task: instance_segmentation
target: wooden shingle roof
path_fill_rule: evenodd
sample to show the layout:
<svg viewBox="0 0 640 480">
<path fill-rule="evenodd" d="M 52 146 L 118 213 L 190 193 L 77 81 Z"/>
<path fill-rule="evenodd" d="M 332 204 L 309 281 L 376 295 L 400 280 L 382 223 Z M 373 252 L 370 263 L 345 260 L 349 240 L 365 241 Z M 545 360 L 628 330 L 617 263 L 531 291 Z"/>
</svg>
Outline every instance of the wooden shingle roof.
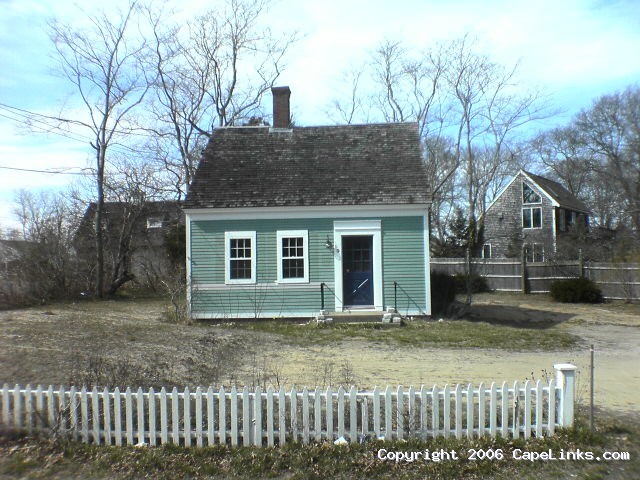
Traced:
<svg viewBox="0 0 640 480">
<path fill-rule="evenodd" d="M 298 127 L 290 129 L 272 129 L 268 127 L 235 127 L 216 129 L 206 149 L 185 200 L 185 208 L 271 207 L 292 206 L 369 205 L 430 203 L 430 195 L 426 174 L 422 160 L 417 125 L 413 123 L 313 127 Z"/>
</svg>

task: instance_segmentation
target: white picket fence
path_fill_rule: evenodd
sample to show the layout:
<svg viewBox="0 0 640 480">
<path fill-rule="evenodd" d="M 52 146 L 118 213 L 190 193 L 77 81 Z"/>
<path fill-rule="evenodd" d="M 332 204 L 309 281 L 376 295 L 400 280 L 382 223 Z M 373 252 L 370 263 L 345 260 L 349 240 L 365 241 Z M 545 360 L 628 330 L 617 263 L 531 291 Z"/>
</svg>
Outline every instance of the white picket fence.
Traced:
<svg viewBox="0 0 640 480">
<path fill-rule="evenodd" d="M 123 445 L 142 444 L 155 445 L 169 443 L 200 446 L 217 444 L 271 446 L 294 442 L 318 442 L 343 437 L 353 442 L 374 437 L 388 440 L 408 438 L 495 436 L 527 438 L 553 434 L 556 428 L 573 424 L 574 365 L 556 365 L 556 379 L 547 383 L 543 381 L 484 386 L 461 385 L 418 389 L 398 387 L 359 393 L 355 388 L 286 390 L 237 388 L 171 390 L 104 390 L 37 388 L 4 385 L 0 393 L 1 424 L 6 427 L 30 431 L 47 429 L 70 435 L 86 443 Z"/>
</svg>

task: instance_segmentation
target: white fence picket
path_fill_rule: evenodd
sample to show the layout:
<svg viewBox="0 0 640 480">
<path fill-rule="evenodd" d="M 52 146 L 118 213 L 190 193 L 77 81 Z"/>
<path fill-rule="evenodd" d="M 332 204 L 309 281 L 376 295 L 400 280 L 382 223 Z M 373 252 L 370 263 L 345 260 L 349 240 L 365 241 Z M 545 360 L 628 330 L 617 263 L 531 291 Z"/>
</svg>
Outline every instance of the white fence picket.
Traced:
<svg viewBox="0 0 640 480">
<path fill-rule="evenodd" d="M 171 394 L 171 409 L 172 431 L 172 442 L 177 445 L 180 443 L 179 420 L 179 395 L 176 387 L 173 387 Z"/>
<path fill-rule="evenodd" d="M 369 426 L 368 407 L 369 401 L 368 397 L 362 397 L 361 410 L 361 430 L 363 438 L 367 438 L 369 431 Z"/>
<path fill-rule="evenodd" d="M 443 403 L 443 421 L 444 437 L 447 438 L 450 436 L 451 427 L 450 429 L 450 407 L 451 403 L 450 392 L 450 388 L 448 384 L 446 384 L 443 391 L 444 402 Z"/>
<path fill-rule="evenodd" d="M 247 446 L 251 444 L 251 419 L 252 415 L 250 403 L 249 391 L 247 386 L 245 386 L 242 391 L 242 432 L 243 440 L 242 445 Z M 232 420 L 233 423 L 233 417 Z"/>
<path fill-rule="evenodd" d="M 461 385 L 457 384 L 454 392 L 455 400 L 455 436 L 458 440 L 462 438 L 462 393 Z"/>
<path fill-rule="evenodd" d="M 321 393 L 320 389 L 316 386 L 314 393 L 314 428 L 315 440 L 319 442 L 322 438 L 322 418 L 321 397 Z"/>
<path fill-rule="evenodd" d="M 3 423 L 5 427 L 9 428 L 11 424 L 10 419 L 10 390 L 8 384 L 3 384 L 1 399 L 2 397 L 2 409 Z"/>
<path fill-rule="evenodd" d="M 328 387 L 326 391 L 326 417 L 327 435 L 327 439 L 329 440 L 333 439 L 334 422 L 333 419 L 333 393 L 331 387 Z"/>
<path fill-rule="evenodd" d="M 341 385 L 338 390 L 337 406 L 337 410 L 338 430 L 337 435 L 340 439 L 340 437 L 344 437 L 345 433 L 345 404 L 344 397 L 345 393 L 344 389 Z"/>
<path fill-rule="evenodd" d="M 307 387 L 304 387 L 302 394 L 302 411 L 303 433 L 303 437 L 302 439 L 304 444 L 309 444 L 310 430 L 309 407 L 309 393 Z"/>
<path fill-rule="evenodd" d="M 503 382 L 501 393 L 501 436 L 505 438 L 508 436 L 509 426 L 509 397 L 508 386 L 506 382 Z"/>
<path fill-rule="evenodd" d="M 432 437 L 436 437 L 439 436 L 440 428 L 439 405 L 440 401 L 439 390 L 435 384 L 432 389 Z"/>
<path fill-rule="evenodd" d="M 57 427 L 62 429 L 62 425 L 58 421 L 57 423 L 54 391 L 52 385 L 49 385 L 46 393 L 47 401 L 47 423 L 48 427 L 53 429 Z M 62 417 L 62 409 L 60 409 L 60 417 Z"/>
<path fill-rule="evenodd" d="M 76 389 L 73 385 L 69 392 L 69 406 L 70 416 L 69 427 L 72 433 L 72 438 L 77 438 L 78 426 L 78 401 Z M 18 409 L 19 411 L 19 404 Z"/>
<path fill-rule="evenodd" d="M 357 391 L 355 386 L 351 386 L 349 394 L 349 437 L 352 442 L 357 442 L 358 438 L 357 403 Z"/>
<path fill-rule="evenodd" d="M 188 447 L 191 445 L 191 395 L 190 391 L 187 386 L 184 391 L 183 398 L 183 427 L 184 445 Z"/>
<path fill-rule="evenodd" d="M 485 434 L 486 418 L 485 411 L 486 413 L 486 389 L 484 383 L 480 382 L 478 389 L 478 436 L 482 438 Z"/>
<path fill-rule="evenodd" d="M 215 400 L 214 391 L 211 385 L 207 390 L 207 445 L 211 445 L 215 444 Z"/>
<path fill-rule="evenodd" d="M 297 403 L 297 391 L 294 386 L 291 391 L 290 398 L 290 406 L 291 438 L 291 442 L 298 442 L 298 426 Z"/>
<path fill-rule="evenodd" d="M 149 444 L 154 447 L 157 443 L 157 438 L 156 427 L 157 423 L 156 414 L 156 395 L 152 386 L 148 393 L 148 406 L 149 438 Z"/>
<path fill-rule="evenodd" d="M 105 445 L 111 445 L 112 440 L 111 435 L 111 401 L 110 394 L 107 388 L 105 387 L 102 392 L 103 415 L 102 416 L 103 420 L 102 427 L 102 437 Z"/>
<path fill-rule="evenodd" d="M 475 407 L 474 402 L 474 391 L 472 385 L 468 383 L 466 394 L 466 407 L 467 423 L 466 428 L 467 438 L 472 438 L 474 434 L 474 411 Z"/>
<path fill-rule="evenodd" d="M 88 432 L 89 428 L 88 423 L 89 423 L 88 412 L 88 400 L 86 387 L 83 386 L 81 390 L 80 397 L 81 419 L 81 439 L 84 443 L 88 443 Z"/>
<path fill-rule="evenodd" d="M 134 443 L 133 415 L 133 405 L 131 389 L 127 388 L 125 392 L 125 409 L 126 427 L 126 431 L 125 433 L 128 445 L 133 445 Z"/>
<path fill-rule="evenodd" d="M 115 446 L 122 446 L 123 435 L 122 429 L 121 406 L 121 395 L 120 391 L 117 386 L 114 390 L 113 398 L 114 410 L 114 414 Z"/>
<path fill-rule="evenodd" d="M 35 408 L 36 418 L 34 419 L 36 428 L 41 429 L 44 427 L 44 411 L 45 413 L 44 404 L 44 393 L 41 385 L 38 385 L 35 392 Z"/>
<path fill-rule="evenodd" d="M 556 389 L 555 380 L 551 379 L 549 383 L 548 414 L 548 423 L 547 430 L 549 437 L 555 433 L 556 411 Z"/>
<path fill-rule="evenodd" d="M 220 444 L 225 445 L 226 443 L 226 396 L 224 388 L 221 385 L 219 392 L 218 401 L 219 399 L 218 411 L 219 423 L 218 421 L 219 429 L 219 440 Z"/>
<path fill-rule="evenodd" d="M 162 386 L 160 393 L 160 441 L 162 445 L 168 443 L 168 411 L 167 396 L 166 389 Z"/>
<path fill-rule="evenodd" d="M 396 413 L 397 439 L 404 439 L 405 435 L 404 428 L 404 395 L 402 387 L 398 385 L 397 392 L 397 408 Z"/>
<path fill-rule="evenodd" d="M 392 394 L 391 387 L 387 386 L 385 393 L 385 430 L 384 439 L 390 442 L 393 438 L 392 422 L 393 420 L 392 413 L 393 409 L 392 404 Z"/>
<path fill-rule="evenodd" d="M 520 428 L 520 410 L 521 408 L 519 388 L 519 382 L 515 380 L 513 388 L 513 405 L 512 428 L 512 437 L 515 438 L 519 436 Z"/>
<path fill-rule="evenodd" d="M 267 426 L 267 445 L 271 447 L 274 446 L 274 390 L 272 386 L 269 386 L 267 390 L 266 406 L 267 408 L 266 416 Z"/>
<path fill-rule="evenodd" d="M 542 381 L 538 380 L 536 383 L 536 391 L 535 399 L 536 397 L 535 420 L 535 434 L 537 438 L 541 437 L 543 433 L 543 411 L 544 395 Z"/>
<path fill-rule="evenodd" d="M 279 445 L 281 446 L 285 445 L 286 441 L 286 395 L 284 387 L 281 387 L 278 394 L 278 414 L 279 426 L 278 431 Z"/>
<path fill-rule="evenodd" d="M 522 411 L 523 416 L 524 436 L 525 440 L 529 439 L 531 435 L 531 380 L 526 380 L 524 387 L 524 408 Z"/>
<path fill-rule="evenodd" d="M 415 412 L 415 390 L 413 386 L 410 386 L 408 394 L 408 423 L 407 427 L 409 436 L 414 436 L 416 427 Z"/>
<path fill-rule="evenodd" d="M 376 438 L 380 438 L 381 434 L 380 423 L 380 417 L 381 413 L 380 408 L 380 389 L 376 386 L 373 391 L 372 398 L 372 404 L 373 408 L 372 412 L 373 422 L 373 430 Z"/>
<path fill-rule="evenodd" d="M 203 446 L 203 407 L 202 403 L 203 399 L 202 391 L 201 387 L 197 387 L 195 393 L 195 424 L 196 446 L 201 447 Z"/>
<path fill-rule="evenodd" d="M 67 432 L 68 427 L 69 415 L 69 408 L 68 403 L 66 397 L 66 390 L 62 384 L 58 393 L 59 417 L 58 424 L 61 432 Z"/>
<path fill-rule="evenodd" d="M 100 444 L 101 431 L 100 424 L 100 409 L 99 405 L 100 395 L 95 385 L 91 392 L 92 408 L 92 434 L 94 443 Z"/>
<path fill-rule="evenodd" d="M 420 398 L 420 429 L 422 439 L 427 439 L 428 425 L 428 414 L 427 416 L 428 408 L 428 400 L 427 391 L 424 385 L 421 385 L 419 394 Z"/>
<path fill-rule="evenodd" d="M 263 435 L 262 424 L 262 394 L 261 389 L 258 385 L 255 390 L 254 413 L 255 430 L 254 431 L 254 446 L 262 446 Z"/>
<path fill-rule="evenodd" d="M 232 386 L 230 393 L 230 417 L 231 439 L 231 446 L 238 446 L 238 411 L 237 394 L 236 387 Z"/>
<path fill-rule="evenodd" d="M 33 413 L 32 394 L 32 390 L 30 384 L 25 387 L 24 399 L 25 415 L 25 422 L 27 431 L 31 432 L 33 428 Z"/>
<path fill-rule="evenodd" d="M 145 437 L 144 402 L 144 394 L 142 388 L 138 388 L 136 394 L 136 398 L 137 428 L 136 427 L 137 435 L 137 441 L 140 445 L 145 443 Z"/>
<path fill-rule="evenodd" d="M 492 438 L 495 438 L 497 433 L 497 413 L 498 409 L 497 394 L 497 388 L 495 382 L 492 382 L 490 389 L 490 410 L 489 429 L 489 433 Z"/>
</svg>

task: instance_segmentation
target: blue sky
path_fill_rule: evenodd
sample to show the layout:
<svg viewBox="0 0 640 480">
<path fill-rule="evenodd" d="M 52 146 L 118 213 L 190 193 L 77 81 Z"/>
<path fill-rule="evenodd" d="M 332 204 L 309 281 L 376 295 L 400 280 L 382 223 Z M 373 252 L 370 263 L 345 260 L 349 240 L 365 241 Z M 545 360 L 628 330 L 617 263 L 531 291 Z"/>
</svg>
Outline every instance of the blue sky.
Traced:
<svg viewBox="0 0 640 480">
<path fill-rule="evenodd" d="M 288 66 L 279 83 L 291 86 L 292 108 L 297 124 L 305 125 L 330 123 L 325 109 L 341 86 L 342 73 L 352 65 L 362 62 L 370 51 L 384 38 L 398 38 L 411 45 L 426 47 L 436 41 L 456 38 L 468 32 L 478 37 L 484 49 L 495 61 L 511 65 L 520 61 L 520 77 L 542 88 L 565 114 L 553 122 L 562 122 L 600 95 L 613 92 L 640 81 L 640 1 L 541 0 L 537 1 L 504 0 L 414 0 L 325 0 L 321 1 L 279 0 L 267 19 L 274 29 L 297 30 L 305 35 L 291 54 Z M 0 0 L 0 103 L 46 114 L 55 114 L 76 104 L 70 87 L 55 75 L 55 58 L 47 33 L 47 21 L 53 17 L 81 24 L 83 16 L 76 3 L 65 0 Z M 0 116 L 0 166 L 39 169 L 82 168 L 90 164 L 92 152 L 87 141 L 25 131 L 18 122 Z M 15 226 L 11 203 L 16 189 L 63 189 L 74 177 L 70 175 L 39 174 L 0 169 L 0 226 Z M 213 0 L 184 0 L 177 5 L 187 14 L 215 5 Z M 85 11 L 122 1 L 110 2 L 86 0 L 79 3 Z"/>
</svg>

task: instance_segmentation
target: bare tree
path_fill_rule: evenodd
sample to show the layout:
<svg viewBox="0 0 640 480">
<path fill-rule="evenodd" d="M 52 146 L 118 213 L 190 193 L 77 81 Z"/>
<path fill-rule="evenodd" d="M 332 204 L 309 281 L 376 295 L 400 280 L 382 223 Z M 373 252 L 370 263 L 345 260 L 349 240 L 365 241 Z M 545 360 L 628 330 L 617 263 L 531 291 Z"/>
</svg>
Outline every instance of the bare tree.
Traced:
<svg viewBox="0 0 640 480">
<path fill-rule="evenodd" d="M 151 83 L 141 61 L 141 56 L 146 50 L 146 42 L 135 29 L 139 9 L 136 1 L 132 1 L 126 9 L 113 16 L 104 12 L 87 14 L 88 28 L 84 29 L 54 20 L 50 25 L 50 36 L 60 59 L 61 73 L 74 87 L 86 110 L 87 120 L 61 120 L 87 128 L 94 139 L 91 145 L 95 152 L 95 167 L 97 198 L 96 223 L 96 296 L 104 296 L 104 244 L 103 221 L 105 173 L 108 149 L 123 138 L 130 127 L 127 123 L 131 114 L 141 103 Z"/>
<path fill-rule="evenodd" d="M 406 47 L 398 41 L 384 40 L 373 53 L 364 71 L 353 78 L 348 97 L 333 103 L 341 120 L 351 123 L 355 114 L 367 111 L 387 122 L 417 122 L 423 145 L 423 151 L 433 197 L 432 208 L 432 234 L 442 243 L 448 238 L 448 226 L 455 218 L 457 209 L 462 208 L 467 215 L 470 249 L 479 243 L 482 230 L 482 216 L 488 203 L 511 174 L 518 160 L 520 139 L 519 133 L 524 125 L 548 114 L 538 91 L 525 90 L 516 77 L 517 65 L 509 68 L 494 62 L 480 51 L 476 40 L 467 35 L 459 39 L 438 44 L 420 51 Z M 362 90 L 356 94 L 356 88 L 361 84 L 368 87 L 369 94 Z"/>
<path fill-rule="evenodd" d="M 210 10 L 187 23 L 185 37 L 181 37 L 177 27 L 166 27 L 167 21 L 158 12 L 148 11 L 154 34 L 154 66 L 158 79 L 155 90 L 155 116 L 157 124 L 153 131 L 161 142 L 157 145 L 160 159 L 168 169 L 175 173 L 178 196 L 184 196 L 197 166 L 201 151 L 215 127 L 231 125 L 264 115 L 261 109 L 262 97 L 274 84 L 284 67 L 284 58 L 297 38 L 296 32 L 277 36 L 259 24 L 270 6 L 271 0 L 225 0 L 222 8 Z"/>
<path fill-rule="evenodd" d="M 64 194 L 54 194 L 47 192 L 36 193 L 24 190 L 16 192 L 14 213 L 21 224 L 21 256 L 20 256 L 17 282 L 24 286 L 24 295 L 31 299 L 35 299 L 39 301 L 70 296 L 84 286 L 73 251 L 73 241 L 80 219 L 78 206 Z"/>
<path fill-rule="evenodd" d="M 621 195 L 622 202 L 621 223 L 628 225 L 640 236 L 640 87 L 628 87 L 625 91 L 600 97 L 591 108 L 580 112 L 575 120 L 575 125 L 582 133 L 586 145 L 592 154 L 594 161 L 594 168 L 600 180 L 612 184 Z"/>
</svg>

